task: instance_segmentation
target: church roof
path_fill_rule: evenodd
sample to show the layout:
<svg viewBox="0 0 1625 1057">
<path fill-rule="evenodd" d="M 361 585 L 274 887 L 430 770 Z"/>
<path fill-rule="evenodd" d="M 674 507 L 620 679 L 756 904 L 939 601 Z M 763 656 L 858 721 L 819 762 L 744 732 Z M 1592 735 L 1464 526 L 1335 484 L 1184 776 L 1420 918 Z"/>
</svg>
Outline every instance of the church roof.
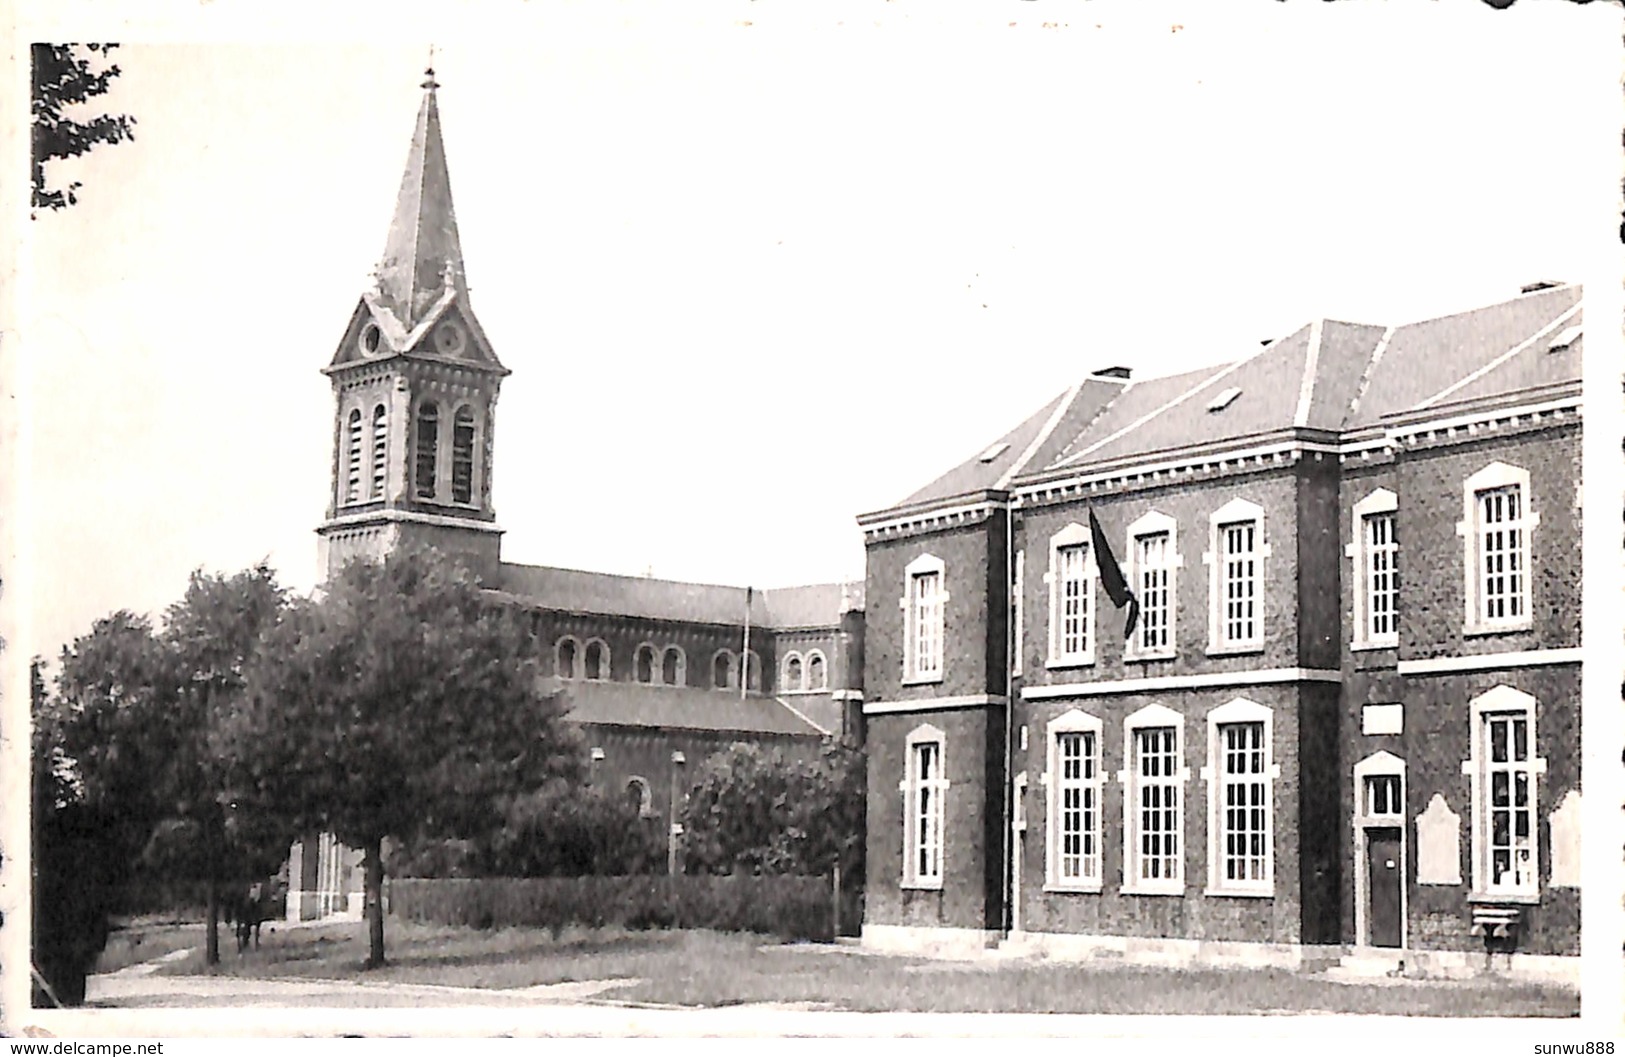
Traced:
<svg viewBox="0 0 1625 1057">
<path fill-rule="evenodd" d="M 741 697 L 738 692 L 686 687 L 658 686 L 627 682 L 568 681 L 563 688 L 570 708 L 566 718 L 581 724 L 685 729 L 725 732 L 817 736 L 826 733 L 777 698 L 758 696 Z"/>
<path fill-rule="evenodd" d="M 862 584 L 827 584 L 752 590 L 742 587 L 693 583 L 563 568 L 502 563 L 494 588 L 532 606 L 560 611 L 732 626 L 744 624 L 747 592 L 750 597 L 750 621 L 758 627 L 776 628 L 837 626 L 845 609 L 862 608 Z"/>
<path fill-rule="evenodd" d="M 379 299 L 407 331 L 412 330 L 439 300 L 448 283 L 467 304 L 467 287 L 436 97 L 437 85 L 430 70 L 424 83 L 425 90 L 410 147 L 393 218 L 377 273 Z"/>
</svg>

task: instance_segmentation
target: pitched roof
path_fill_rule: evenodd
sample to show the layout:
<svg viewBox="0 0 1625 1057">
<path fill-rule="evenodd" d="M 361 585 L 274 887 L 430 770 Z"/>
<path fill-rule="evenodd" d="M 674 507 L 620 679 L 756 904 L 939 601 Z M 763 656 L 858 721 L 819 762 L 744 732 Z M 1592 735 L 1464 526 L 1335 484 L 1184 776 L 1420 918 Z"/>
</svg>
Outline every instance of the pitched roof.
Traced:
<svg viewBox="0 0 1625 1057">
<path fill-rule="evenodd" d="M 627 682 L 571 681 L 562 685 L 569 707 L 567 718 L 577 723 L 622 726 L 671 728 L 728 732 L 817 736 L 826 733 L 775 698 L 758 696 L 740 697 L 738 693 L 689 687 L 656 686 Z"/>
<path fill-rule="evenodd" d="M 1545 289 L 1493 305 L 1395 328 L 1356 410 L 1347 423 L 1349 429 L 1376 424 L 1383 417 L 1467 398 L 1572 381 L 1579 379 L 1578 345 L 1558 354 L 1548 352 L 1549 340 L 1577 320 L 1582 289 L 1574 284 Z"/>
<path fill-rule="evenodd" d="M 1225 445 L 1248 438 L 1302 429 L 1339 433 L 1375 426 L 1391 416 L 1488 400 L 1579 381 L 1582 346 L 1579 286 L 1555 285 L 1472 311 L 1396 327 L 1322 320 L 1230 361 L 1171 376 L 1137 381 L 1085 399 L 1071 398 L 1101 380 L 1092 377 L 1066 396 L 1051 401 L 1004 438 L 1036 437 L 1026 460 L 1011 460 L 1005 452 L 993 464 L 964 463 L 911 496 L 900 507 L 939 501 L 1020 478 L 1145 459 L 1177 450 Z"/>
<path fill-rule="evenodd" d="M 769 628 L 837 626 L 844 610 L 862 607 L 862 584 L 824 584 L 762 590 L 731 586 L 692 583 L 562 568 L 502 563 L 494 588 L 525 603 L 553 610 L 696 623 L 742 625 L 745 619 L 747 591 L 750 596 L 750 620 L 754 625 Z"/>
</svg>

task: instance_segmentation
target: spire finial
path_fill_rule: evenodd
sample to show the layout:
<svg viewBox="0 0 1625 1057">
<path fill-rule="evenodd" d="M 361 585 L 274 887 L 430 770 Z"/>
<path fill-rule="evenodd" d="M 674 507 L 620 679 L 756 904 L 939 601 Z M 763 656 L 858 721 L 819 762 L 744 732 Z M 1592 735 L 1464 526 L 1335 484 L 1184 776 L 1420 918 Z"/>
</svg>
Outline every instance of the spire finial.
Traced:
<svg viewBox="0 0 1625 1057">
<path fill-rule="evenodd" d="M 425 89 L 431 91 L 439 87 L 435 79 L 434 63 L 435 47 L 432 43 L 429 48 L 429 59 L 425 71 L 425 79 L 421 86 Z"/>
</svg>

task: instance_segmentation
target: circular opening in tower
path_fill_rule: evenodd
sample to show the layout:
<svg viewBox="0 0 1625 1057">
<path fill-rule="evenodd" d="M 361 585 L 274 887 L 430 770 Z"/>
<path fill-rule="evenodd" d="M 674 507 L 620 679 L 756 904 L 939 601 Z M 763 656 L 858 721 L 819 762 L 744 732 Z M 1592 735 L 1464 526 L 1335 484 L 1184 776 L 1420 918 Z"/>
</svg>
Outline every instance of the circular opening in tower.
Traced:
<svg viewBox="0 0 1625 1057">
<path fill-rule="evenodd" d="M 465 343 L 465 336 L 462 327 L 451 321 L 445 321 L 436 328 L 434 338 L 437 351 L 445 355 L 455 355 L 461 352 Z"/>
<path fill-rule="evenodd" d="M 367 355 L 376 355 L 381 346 L 381 331 L 375 323 L 368 323 L 363 329 L 359 337 L 359 345 L 363 353 Z"/>
</svg>

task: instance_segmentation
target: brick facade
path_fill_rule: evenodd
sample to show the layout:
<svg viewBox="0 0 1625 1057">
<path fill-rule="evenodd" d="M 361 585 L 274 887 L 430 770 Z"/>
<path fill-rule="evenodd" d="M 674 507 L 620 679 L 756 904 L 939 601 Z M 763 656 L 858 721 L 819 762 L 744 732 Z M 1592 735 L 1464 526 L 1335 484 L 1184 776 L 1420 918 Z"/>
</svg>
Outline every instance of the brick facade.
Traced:
<svg viewBox="0 0 1625 1057">
<path fill-rule="evenodd" d="M 1014 929 L 1021 935 L 1194 949 L 1401 949 L 1425 957 L 1578 954 L 1579 558 L 1578 288 L 1537 286 L 1517 300 L 1459 316 L 1388 329 L 1321 321 L 1234 364 L 1129 386 L 1124 369 L 1105 370 L 1014 432 L 1027 454 L 982 470 L 968 462 L 895 507 L 859 518 L 867 539 L 866 706 L 870 770 L 868 923 L 881 943 L 901 928 Z M 1180 881 L 1159 880 L 1167 859 L 1134 873 L 1140 761 L 1125 723 L 1134 715 L 1178 732 Z M 1125 643 L 1125 614 L 1109 599 L 1090 514 L 1135 591 L 1133 525 L 1172 531 L 1171 650 Z M 947 778 L 942 890 L 919 892 L 905 885 L 907 737 L 923 723 L 943 732 Z M 905 680 L 907 570 L 923 554 L 941 560 L 947 592 L 943 677 L 922 686 Z M 1082 590 L 1093 622 L 1085 650 L 1057 652 L 1058 546 L 1086 547 Z M 1395 623 L 1372 623 L 1364 509 L 1391 509 L 1392 576 Z M 1255 594 L 1223 576 L 1217 525 L 1256 517 Z M 1257 811 L 1257 750 L 1221 755 L 1267 729 L 1269 811 Z M 1215 639 L 1227 605 L 1262 622 L 1240 647 Z M 1234 849 L 1258 849 L 1250 834 L 1267 816 L 1269 873 Z M 1518 489 L 1493 517 L 1476 494 L 1483 486 Z M 1150 797 L 1169 797 L 1162 755 L 1148 765 Z M 1526 599 L 1483 610 L 1478 592 L 1511 598 L 1527 582 Z M 1103 381 L 1120 387 L 1106 400 L 1077 396 Z M 1061 772 L 1052 745 L 1067 745 L 1072 769 Z M 991 760 L 1009 729 L 1009 764 Z M 1495 564 L 1480 566 L 1477 548 L 1494 546 Z M 1228 847 L 1230 880 L 1214 875 Z"/>
</svg>

